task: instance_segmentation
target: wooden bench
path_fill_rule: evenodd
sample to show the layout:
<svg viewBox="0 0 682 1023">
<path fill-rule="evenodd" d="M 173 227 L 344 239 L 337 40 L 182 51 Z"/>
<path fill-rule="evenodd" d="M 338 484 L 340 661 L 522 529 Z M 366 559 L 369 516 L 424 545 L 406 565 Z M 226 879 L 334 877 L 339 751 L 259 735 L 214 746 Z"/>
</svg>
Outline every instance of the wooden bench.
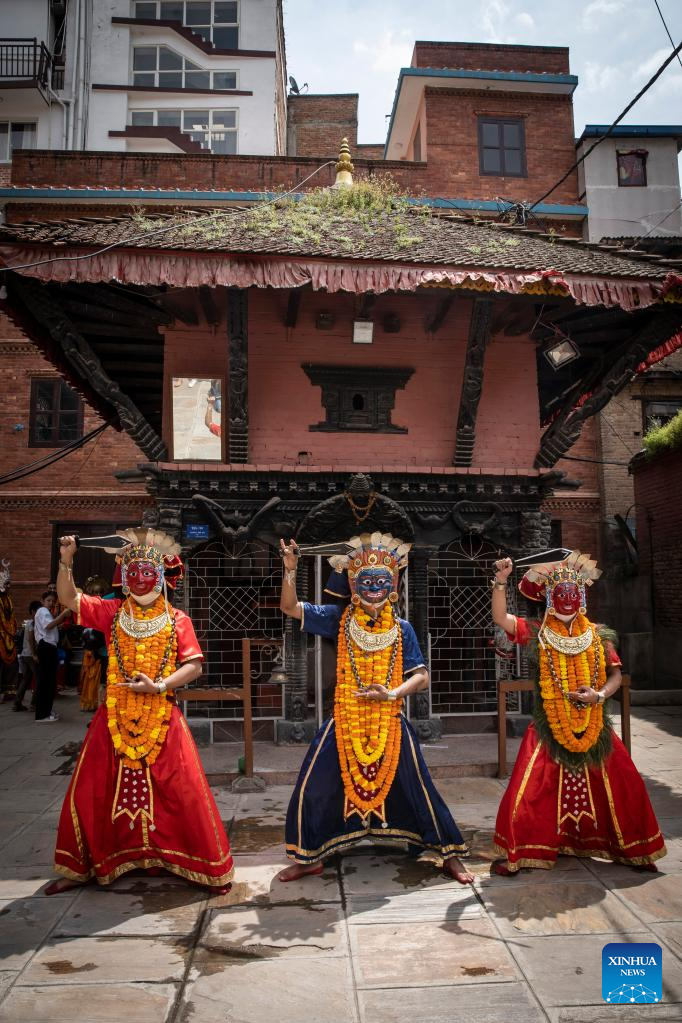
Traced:
<svg viewBox="0 0 682 1023">
<path fill-rule="evenodd" d="M 241 702 L 243 706 L 243 723 L 245 754 L 245 777 L 253 777 L 253 734 L 251 668 L 251 647 L 256 646 L 272 646 L 276 644 L 271 640 L 244 638 L 242 642 L 242 688 L 200 688 L 184 687 L 176 689 L 176 697 L 183 702 L 183 712 L 187 718 L 187 702 Z"/>
<path fill-rule="evenodd" d="M 506 732 L 506 694 L 512 692 L 526 692 L 535 690 L 535 682 L 527 680 L 512 680 L 498 682 L 497 714 L 498 720 L 498 763 L 497 778 L 507 777 Z M 630 709 L 630 692 L 631 680 L 629 675 L 623 674 L 621 687 L 612 698 L 621 700 L 621 731 L 623 743 L 630 754 L 631 750 Z"/>
</svg>

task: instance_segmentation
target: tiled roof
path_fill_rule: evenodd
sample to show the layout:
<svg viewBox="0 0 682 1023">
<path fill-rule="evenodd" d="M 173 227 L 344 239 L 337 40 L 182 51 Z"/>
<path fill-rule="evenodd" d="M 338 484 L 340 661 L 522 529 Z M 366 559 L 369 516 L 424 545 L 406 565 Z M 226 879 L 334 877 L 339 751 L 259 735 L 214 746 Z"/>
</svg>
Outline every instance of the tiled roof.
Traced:
<svg viewBox="0 0 682 1023">
<path fill-rule="evenodd" d="M 648 254 L 624 257 L 607 248 L 573 239 L 454 216 L 402 211 L 372 217 L 355 211 L 326 209 L 298 217 L 295 210 L 273 206 L 269 208 L 213 211 L 209 213 L 188 210 L 178 215 L 157 216 L 152 220 L 130 216 L 115 218 L 85 218 L 55 222 L 30 222 L 0 226 L 0 242 L 28 243 L 59 250 L 66 246 L 98 248 L 112 246 L 141 249 L 239 253 L 360 261 L 521 271 L 553 271 L 564 274 L 656 280 L 664 280 L 672 268 Z"/>
</svg>

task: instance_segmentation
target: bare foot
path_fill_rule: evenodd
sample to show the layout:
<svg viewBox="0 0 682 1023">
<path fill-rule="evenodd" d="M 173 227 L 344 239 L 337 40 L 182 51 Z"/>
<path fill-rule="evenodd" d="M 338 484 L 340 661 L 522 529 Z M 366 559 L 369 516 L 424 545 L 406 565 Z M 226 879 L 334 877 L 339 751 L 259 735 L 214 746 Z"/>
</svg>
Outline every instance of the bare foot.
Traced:
<svg viewBox="0 0 682 1023">
<path fill-rule="evenodd" d="M 295 863 L 280 871 L 276 878 L 282 882 L 287 882 L 295 880 L 307 875 L 318 875 L 322 873 L 324 868 L 322 863 L 303 864 Z"/>
<path fill-rule="evenodd" d="M 475 882 L 475 875 L 465 867 L 457 857 L 451 857 L 444 861 L 443 866 L 444 873 L 452 877 L 461 884 L 467 884 Z"/>
<path fill-rule="evenodd" d="M 82 882 L 73 880 L 63 877 L 54 881 L 45 888 L 43 894 L 46 896 L 51 896 L 63 892 L 82 887 L 87 882 Z"/>
<path fill-rule="evenodd" d="M 512 876 L 512 872 L 507 865 L 506 861 L 503 859 L 497 859 L 491 865 L 491 873 L 494 873 L 499 876 L 508 877 Z"/>
<path fill-rule="evenodd" d="M 208 890 L 211 895 L 227 895 L 231 890 L 233 884 L 229 883 L 222 887 L 205 886 Z"/>
</svg>

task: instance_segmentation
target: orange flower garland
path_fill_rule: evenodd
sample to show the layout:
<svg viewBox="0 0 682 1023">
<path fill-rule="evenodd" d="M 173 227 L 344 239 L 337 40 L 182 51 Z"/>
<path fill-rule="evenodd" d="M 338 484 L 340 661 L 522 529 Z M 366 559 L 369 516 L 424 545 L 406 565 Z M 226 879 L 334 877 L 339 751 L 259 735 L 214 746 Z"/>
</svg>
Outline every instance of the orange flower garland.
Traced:
<svg viewBox="0 0 682 1023">
<path fill-rule="evenodd" d="M 17 654 L 15 643 L 15 636 L 17 628 L 11 597 L 3 592 L 0 596 L 0 661 L 10 665 L 16 658 Z"/>
<path fill-rule="evenodd" d="M 172 702 L 167 694 L 138 693 L 124 687 L 125 677 L 140 671 L 156 682 L 163 662 L 169 639 L 173 631 L 173 641 L 167 663 L 161 677 L 166 678 L 176 670 L 177 642 L 170 619 L 155 635 L 142 639 L 136 639 L 126 634 L 115 619 L 116 638 L 122 661 L 120 665 L 116 652 L 113 635 L 109 650 L 109 664 L 107 678 L 107 700 L 108 725 L 116 753 L 122 757 L 125 766 L 135 769 L 152 765 L 157 758 L 165 740 L 171 716 Z M 154 619 L 165 611 L 165 600 L 160 596 L 151 606 L 143 607 L 132 600 L 128 602 L 128 614 L 139 620 Z"/>
<path fill-rule="evenodd" d="M 399 626 L 395 643 L 383 650 L 365 651 L 352 642 L 352 652 L 347 646 L 346 621 L 351 615 L 364 631 L 370 616 L 357 609 L 348 608 L 340 621 L 334 713 L 337 746 L 345 793 L 348 801 L 363 817 L 383 804 L 394 780 L 400 754 L 401 737 L 400 712 L 402 701 L 376 701 L 355 697 L 358 686 L 351 661 L 351 652 L 362 689 L 378 682 L 391 690 L 402 683 L 402 633 Z M 377 624 L 370 632 L 375 635 L 388 631 L 396 624 L 391 604 L 386 604 Z"/>
<path fill-rule="evenodd" d="M 578 614 L 574 620 L 571 633 L 564 623 L 557 619 L 552 619 L 551 630 L 559 635 L 574 638 L 588 630 L 592 631 L 593 639 L 585 652 L 577 654 L 564 654 L 553 648 L 545 641 L 539 643 L 540 689 L 543 706 L 554 739 L 567 750 L 577 753 L 584 753 L 591 749 L 598 740 L 604 726 L 603 705 L 587 705 L 583 710 L 570 701 L 567 694 L 585 685 L 599 691 L 606 682 L 605 656 L 602 642 L 594 627 L 584 615 Z M 542 629 L 538 637 L 542 641 Z"/>
</svg>

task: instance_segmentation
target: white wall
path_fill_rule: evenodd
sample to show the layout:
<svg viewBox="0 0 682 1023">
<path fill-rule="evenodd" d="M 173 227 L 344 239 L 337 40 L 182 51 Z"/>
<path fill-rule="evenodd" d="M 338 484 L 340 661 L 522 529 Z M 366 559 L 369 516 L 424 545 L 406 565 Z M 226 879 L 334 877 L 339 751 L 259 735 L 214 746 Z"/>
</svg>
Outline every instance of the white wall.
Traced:
<svg viewBox="0 0 682 1023">
<path fill-rule="evenodd" d="M 605 237 L 642 236 L 650 232 L 655 235 L 682 235 L 682 210 L 678 209 L 663 221 L 666 214 L 680 202 L 680 183 L 676 140 L 671 138 L 620 138 L 604 140 L 584 162 L 580 177 L 580 184 L 585 193 L 585 202 L 589 209 L 586 237 L 593 242 Z M 647 183 L 645 187 L 619 187 L 617 173 L 617 150 L 625 151 L 644 148 L 648 153 L 646 164 Z M 578 149 L 579 156 L 594 140 L 587 139 Z"/>
</svg>

